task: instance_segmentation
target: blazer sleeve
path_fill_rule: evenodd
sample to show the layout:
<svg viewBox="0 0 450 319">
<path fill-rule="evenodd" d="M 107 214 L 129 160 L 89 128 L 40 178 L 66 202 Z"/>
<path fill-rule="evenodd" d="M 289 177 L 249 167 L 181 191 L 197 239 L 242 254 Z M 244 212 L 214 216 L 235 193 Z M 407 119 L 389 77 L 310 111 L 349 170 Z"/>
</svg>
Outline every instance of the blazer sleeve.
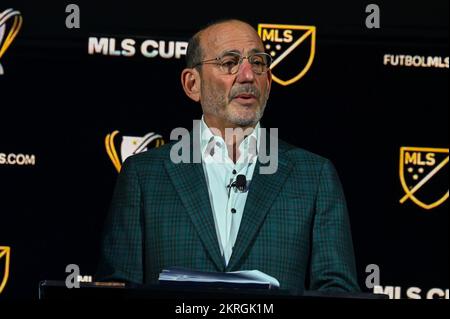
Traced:
<svg viewBox="0 0 450 319">
<path fill-rule="evenodd" d="M 138 175 L 136 169 L 133 165 L 133 161 L 129 158 L 125 162 L 119 175 L 116 184 L 108 216 L 105 223 L 100 250 L 100 260 L 96 280 L 108 280 L 121 281 L 141 284 L 143 281 L 143 247 L 142 240 L 143 236 L 141 192 Z"/>
<path fill-rule="evenodd" d="M 312 233 L 312 246 L 310 272 L 310 290 L 328 290 L 350 292 L 356 292 L 360 291 L 357 281 L 354 253 L 346 202 L 340 181 L 334 167 L 330 161 L 326 160 L 322 167 L 316 195 L 316 208 Z"/>
</svg>

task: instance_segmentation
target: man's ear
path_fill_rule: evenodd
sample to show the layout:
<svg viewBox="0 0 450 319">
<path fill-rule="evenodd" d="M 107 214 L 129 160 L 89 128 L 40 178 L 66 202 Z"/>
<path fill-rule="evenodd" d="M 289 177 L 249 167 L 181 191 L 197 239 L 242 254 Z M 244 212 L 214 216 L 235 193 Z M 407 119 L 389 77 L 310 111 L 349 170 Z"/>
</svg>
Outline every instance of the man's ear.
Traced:
<svg viewBox="0 0 450 319">
<path fill-rule="evenodd" d="M 196 69 L 194 68 L 187 68 L 182 71 L 181 76 L 181 80 L 182 86 L 187 96 L 196 102 L 199 102 L 200 100 L 201 95 L 200 90 L 200 75 Z"/>
</svg>

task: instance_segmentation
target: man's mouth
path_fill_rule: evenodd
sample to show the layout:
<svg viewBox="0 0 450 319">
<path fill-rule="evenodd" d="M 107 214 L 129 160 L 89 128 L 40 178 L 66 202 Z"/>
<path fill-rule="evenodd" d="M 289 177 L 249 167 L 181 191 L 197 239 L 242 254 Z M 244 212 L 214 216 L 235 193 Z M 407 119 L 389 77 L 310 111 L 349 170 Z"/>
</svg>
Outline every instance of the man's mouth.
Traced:
<svg viewBox="0 0 450 319">
<path fill-rule="evenodd" d="M 248 100 L 253 100 L 257 98 L 254 95 L 250 94 L 240 94 L 236 96 L 235 95 L 234 99 L 245 100 L 243 101 Z"/>
</svg>

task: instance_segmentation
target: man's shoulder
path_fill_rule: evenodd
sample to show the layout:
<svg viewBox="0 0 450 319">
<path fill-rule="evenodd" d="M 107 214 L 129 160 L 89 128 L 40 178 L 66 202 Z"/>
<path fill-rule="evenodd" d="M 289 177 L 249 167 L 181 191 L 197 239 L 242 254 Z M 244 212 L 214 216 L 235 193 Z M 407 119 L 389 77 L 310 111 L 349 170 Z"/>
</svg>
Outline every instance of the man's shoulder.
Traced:
<svg viewBox="0 0 450 319">
<path fill-rule="evenodd" d="M 172 146 L 175 142 L 170 142 L 159 147 L 151 148 L 143 152 L 129 156 L 126 160 L 127 164 L 139 167 L 150 167 L 153 165 L 163 165 L 165 160 L 170 158 L 170 151 Z"/>
<path fill-rule="evenodd" d="M 330 160 L 326 158 L 313 152 L 300 147 L 295 146 L 289 143 L 279 139 L 279 147 L 280 153 L 284 154 L 289 160 L 295 163 L 305 163 L 309 164 L 322 165 Z"/>
</svg>

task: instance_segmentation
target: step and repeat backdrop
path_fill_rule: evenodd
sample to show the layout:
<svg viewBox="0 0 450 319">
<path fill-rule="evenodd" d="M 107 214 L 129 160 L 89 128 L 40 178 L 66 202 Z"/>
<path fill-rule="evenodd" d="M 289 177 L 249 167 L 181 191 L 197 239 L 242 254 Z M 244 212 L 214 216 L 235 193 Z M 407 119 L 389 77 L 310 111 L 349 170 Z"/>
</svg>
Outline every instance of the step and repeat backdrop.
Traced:
<svg viewBox="0 0 450 319">
<path fill-rule="evenodd" d="M 246 20 L 258 30 L 268 53 L 274 57 L 272 93 L 262 122 L 267 127 L 277 127 L 283 140 L 329 158 L 335 164 L 343 184 L 349 208 L 360 286 L 363 291 L 388 293 L 391 298 L 449 298 L 448 133 L 449 5 L 447 1 L 391 1 L 337 3 L 321 1 L 294 3 L 285 2 L 220 5 L 135 2 L 60 1 L 52 3 L 0 0 L 0 298 L 38 299 L 38 285 L 41 280 L 66 280 L 66 265 L 79 265 L 81 281 L 95 280 L 100 238 L 115 182 L 123 162 L 129 156 L 170 142 L 170 131 L 178 127 L 192 128 L 192 120 L 201 118 L 201 108 L 184 95 L 180 82 L 188 40 L 200 27 L 215 19 L 234 17 Z"/>
</svg>

